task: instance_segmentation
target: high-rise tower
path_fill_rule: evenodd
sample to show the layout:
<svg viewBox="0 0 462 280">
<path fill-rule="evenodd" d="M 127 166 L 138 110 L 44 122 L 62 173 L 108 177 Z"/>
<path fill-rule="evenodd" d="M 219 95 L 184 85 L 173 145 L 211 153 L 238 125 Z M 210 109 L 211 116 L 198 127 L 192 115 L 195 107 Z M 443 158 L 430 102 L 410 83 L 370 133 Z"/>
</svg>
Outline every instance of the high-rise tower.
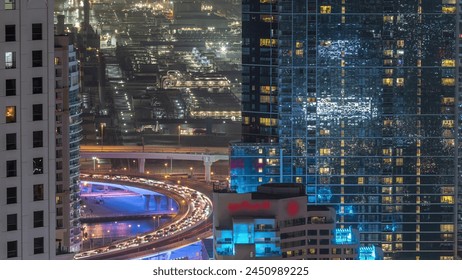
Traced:
<svg viewBox="0 0 462 280">
<path fill-rule="evenodd" d="M 1 153 L 0 166 L 0 226 L 0 259 L 51 259 L 55 257 L 55 172 L 55 95 L 54 91 L 55 77 L 53 64 L 54 54 L 53 13 L 55 1 L 0 0 L 0 109 L 3 113 L 0 123 L 0 149 Z"/>
<path fill-rule="evenodd" d="M 386 0 L 372 1 L 340 0 L 331 1 L 295 0 L 243 0 L 243 143 L 234 144 L 231 149 L 231 187 L 240 192 L 254 191 L 257 185 L 270 182 L 289 182 L 306 184 L 307 204 L 321 204 L 336 207 L 339 226 L 358 228 L 362 245 L 380 245 L 386 258 L 403 259 L 452 259 L 456 254 L 456 196 L 458 180 L 456 159 L 458 142 L 457 133 L 456 43 L 457 1 Z"/>
</svg>

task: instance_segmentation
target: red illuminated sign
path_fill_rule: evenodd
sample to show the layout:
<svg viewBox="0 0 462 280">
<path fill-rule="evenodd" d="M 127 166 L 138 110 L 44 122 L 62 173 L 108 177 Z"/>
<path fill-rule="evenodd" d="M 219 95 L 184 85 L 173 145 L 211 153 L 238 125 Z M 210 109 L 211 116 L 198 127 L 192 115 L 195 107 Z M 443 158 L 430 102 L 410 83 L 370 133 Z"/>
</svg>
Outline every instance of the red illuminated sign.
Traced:
<svg viewBox="0 0 462 280">
<path fill-rule="evenodd" d="M 229 203 L 228 206 L 228 210 L 232 212 L 243 210 L 257 211 L 260 210 L 267 210 L 271 207 L 271 203 L 268 201 L 257 202 L 253 203 L 248 201 L 241 201 L 243 202 L 235 203 Z"/>
<path fill-rule="evenodd" d="M 287 214 L 290 216 L 296 216 L 299 212 L 300 208 L 298 203 L 296 202 L 298 201 L 290 201 L 287 206 Z"/>
</svg>

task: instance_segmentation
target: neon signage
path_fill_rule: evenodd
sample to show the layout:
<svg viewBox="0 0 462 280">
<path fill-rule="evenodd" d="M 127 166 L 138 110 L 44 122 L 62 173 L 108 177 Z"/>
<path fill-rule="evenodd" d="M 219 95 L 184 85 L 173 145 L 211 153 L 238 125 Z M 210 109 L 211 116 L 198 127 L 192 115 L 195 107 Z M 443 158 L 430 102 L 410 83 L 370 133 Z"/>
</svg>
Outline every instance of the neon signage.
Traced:
<svg viewBox="0 0 462 280">
<path fill-rule="evenodd" d="M 232 212 L 243 210 L 255 211 L 262 210 L 266 210 L 270 209 L 271 205 L 272 204 L 268 201 L 257 202 L 241 201 L 243 202 L 233 203 L 229 203 L 228 205 L 228 209 L 231 213 Z"/>
</svg>

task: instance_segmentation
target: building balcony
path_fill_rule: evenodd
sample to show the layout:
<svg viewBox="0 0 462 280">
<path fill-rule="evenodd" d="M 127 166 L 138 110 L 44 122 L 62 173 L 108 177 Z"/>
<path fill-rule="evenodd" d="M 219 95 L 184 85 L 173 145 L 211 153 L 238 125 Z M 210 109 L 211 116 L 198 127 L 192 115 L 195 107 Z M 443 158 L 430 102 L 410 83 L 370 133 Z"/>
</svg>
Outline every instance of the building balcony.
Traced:
<svg viewBox="0 0 462 280">
<path fill-rule="evenodd" d="M 280 243 L 280 238 L 278 237 L 274 237 L 276 238 L 256 238 L 254 239 L 254 243 L 267 243 L 276 244 Z"/>
<path fill-rule="evenodd" d="M 218 239 L 216 240 L 216 244 L 233 244 L 233 242 L 231 238 L 225 238 L 223 239 Z"/>
</svg>

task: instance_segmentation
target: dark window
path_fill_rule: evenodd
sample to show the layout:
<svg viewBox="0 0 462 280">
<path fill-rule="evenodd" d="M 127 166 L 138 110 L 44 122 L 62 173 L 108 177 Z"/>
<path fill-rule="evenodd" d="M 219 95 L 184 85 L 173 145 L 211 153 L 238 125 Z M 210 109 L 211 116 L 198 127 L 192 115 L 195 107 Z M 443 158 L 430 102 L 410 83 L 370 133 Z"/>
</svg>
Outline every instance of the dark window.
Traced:
<svg viewBox="0 0 462 280">
<path fill-rule="evenodd" d="M 329 230 L 320 230 L 320 235 L 329 235 Z"/>
<path fill-rule="evenodd" d="M 308 245 L 317 245 L 317 239 L 308 239 Z"/>
<path fill-rule="evenodd" d="M 35 148 L 39 147 L 43 147 L 43 131 L 33 131 L 33 147 Z"/>
<path fill-rule="evenodd" d="M 43 227 L 44 225 L 44 212 L 42 211 L 34 211 L 33 215 L 34 219 L 33 221 L 34 225 L 34 228 Z"/>
<path fill-rule="evenodd" d="M 17 202 L 17 188 L 15 187 L 10 187 L 6 189 L 6 203 L 9 204 L 16 204 Z"/>
<path fill-rule="evenodd" d="M 8 123 L 15 123 L 16 121 L 16 106 L 7 106 L 5 112 L 5 122 Z"/>
<path fill-rule="evenodd" d="M 36 50 L 38 51 L 32 51 L 32 67 L 42 67 L 43 63 L 42 62 L 42 51 L 40 50 Z"/>
<path fill-rule="evenodd" d="M 7 79 L 5 82 L 5 92 L 6 96 L 15 96 L 16 94 L 16 79 Z"/>
<path fill-rule="evenodd" d="M 35 23 L 37 24 L 32 24 L 32 40 L 42 40 L 42 24 L 40 23 Z"/>
<path fill-rule="evenodd" d="M 17 148 L 16 141 L 16 133 L 8 133 L 10 134 L 6 134 L 6 150 L 15 150 Z"/>
<path fill-rule="evenodd" d="M 43 120 L 43 108 L 42 104 L 34 104 L 33 107 L 33 121 L 38 121 Z"/>
<path fill-rule="evenodd" d="M 42 237 L 38 237 L 40 238 L 34 238 L 34 254 L 40 254 L 44 253 L 44 238 Z"/>
<path fill-rule="evenodd" d="M 43 174 L 43 158 L 33 158 L 33 174 Z"/>
<path fill-rule="evenodd" d="M 320 241 L 320 245 L 329 245 L 329 239 L 321 239 Z"/>
<path fill-rule="evenodd" d="M 320 249 L 320 254 L 329 254 L 329 249 Z"/>
<path fill-rule="evenodd" d="M 34 77 L 32 82 L 33 86 L 33 94 L 39 94 L 43 93 L 43 78 L 41 77 Z"/>
<path fill-rule="evenodd" d="M 40 201 L 44 199 L 44 185 L 42 184 L 37 184 L 33 185 L 33 197 L 34 201 Z"/>
<path fill-rule="evenodd" d="M 307 233 L 308 236 L 314 236 L 312 235 L 316 236 L 318 234 L 317 230 L 308 230 Z"/>
<path fill-rule="evenodd" d="M 16 41 L 16 38 L 15 25 L 5 25 L 5 41 L 7 42 Z"/>
<path fill-rule="evenodd" d="M 7 258 L 13 258 L 18 256 L 18 242 L 16 241 L 10 241 L 8 242 L 7 243 Z"/>
<path fill-rule="evenodd" d="M 17 161 L 15 160 L 11 160 L 6 162 L 6 177 L 16 177 L 17 175 Z"/>
<path fill-rule="evenodd" d="M 13 231 L 17 230 L 17 214 L 8 214 L 7 217 L 7 231 Z"/>
</svg>

